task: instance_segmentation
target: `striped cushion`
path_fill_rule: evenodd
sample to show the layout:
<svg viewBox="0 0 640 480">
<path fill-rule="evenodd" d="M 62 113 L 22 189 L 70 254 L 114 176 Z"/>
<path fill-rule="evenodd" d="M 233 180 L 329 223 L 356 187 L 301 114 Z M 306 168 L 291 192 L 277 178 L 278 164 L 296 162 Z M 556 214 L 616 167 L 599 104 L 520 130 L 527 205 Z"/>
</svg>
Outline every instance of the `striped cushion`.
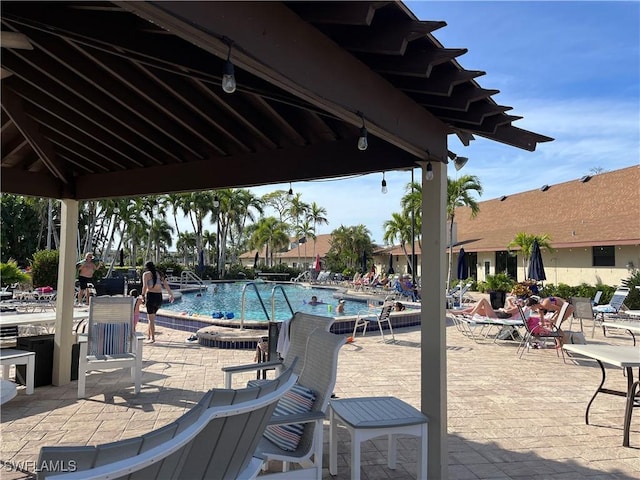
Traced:
<svg viewBox="0 0 640 480">
<path fill-rule="evenodd" d="M 93 323 L 90 335 L 92 339 L 89 346 L 89 355 L 113 355 L 129 353 L 129 324 L 125 323 Z"/>
<path fill-rule="evenodd" d="M 313 406 L 316 396 L 315 392 L 296 383 L 279 401 L 274 412 L 274 416 L 306 413 L 310 412 Z M 295 451 L 301 439 L 305 424 L 290 424 L 286 425 L 272 425 L 268 426 L 263 436 L 283 450 L 288 451 Z"/>
</svg>

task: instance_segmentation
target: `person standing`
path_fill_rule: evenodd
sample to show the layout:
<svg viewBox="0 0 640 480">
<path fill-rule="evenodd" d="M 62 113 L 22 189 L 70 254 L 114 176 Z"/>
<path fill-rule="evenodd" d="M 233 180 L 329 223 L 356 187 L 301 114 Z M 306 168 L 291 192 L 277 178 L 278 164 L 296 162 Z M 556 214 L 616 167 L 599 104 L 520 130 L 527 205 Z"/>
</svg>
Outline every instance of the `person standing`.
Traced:
<svg viewBox="0 0 640 480">
<path fill-rule="evenodd" d="M 78 267 L 78 277 L 80 290 L 78 296 L 78 303 L 83 304 L 83 297 L 85 297 L 87 305 L 89 304 L 90 293 L 88 285 L 89 283 L 93 283 L 93 277 L 96 271 L 99 267 L 99 261 L 96 265 L 92 253 L 86 253 L 84 261 L 79 262 Z"/>
<path fill-rule="evenodd" d="M 145 264 L 146 271 L 142 275 L 142 294 L 146 307 L 148 324 L 147 339 L 150 343 L 155 343 L 155 319 L 157 311 L 161 307 L 163 299 L 162 296 L 162 288 L 166 289 L 169 295 L 170 302 L 174 302 L 174 296 L 169 286 L 165 277 L 160 275 L 153 262 L 149 261 Z"/>
</svg>

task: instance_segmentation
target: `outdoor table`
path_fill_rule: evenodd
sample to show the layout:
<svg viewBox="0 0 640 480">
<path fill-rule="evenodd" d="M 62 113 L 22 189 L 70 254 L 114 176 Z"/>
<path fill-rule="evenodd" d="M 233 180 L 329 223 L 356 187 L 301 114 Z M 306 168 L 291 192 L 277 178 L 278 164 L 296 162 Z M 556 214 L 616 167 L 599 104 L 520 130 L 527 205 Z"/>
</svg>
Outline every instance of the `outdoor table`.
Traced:
<svg viewBox="0 0 640 480">
<path fill-rule="evenodd" d="M 18 313 L 14 312 L 8 313 L 4 312 L 0 312 L 0 326 L 3 327 L 16 326 L 39 325 L 44 326 L 49 331 L 50 326 L 55 325 L 56 318 L 56 314 L 55 310 L 50 312 L 32 313 Z M 89 314 L 88 310 L 74 310 L 73 317 L 74 322 L 87 318 L 88 318 Z"/>
<path fill-rule="evenodd" d="M 585 423 L 589 425 L 589 410 L 598 393 L 602 393 L 626 397 L 626 404 L 624 421 L 623 440 L 623 446 L 629 447 L 629 434 L 633 408 L 639 405 L 634 405 L 640 398 L 636 399 L 639 386 L 639 382 L 633 380 L 633 367 L 640 367 L 640 350 L 634 346 L 621 346 L 597 344 L 565 344 L 563 347 L 564 350 L 594 359 L 598 362 L 602 372 L 602 379 L 596 391 L 587 406 L 585 414 Z M 606 372 L 604 367 L 604 363 L 624 368 L 626 372 L 627 384 L 627 392 L 603 388 L 606 378 Z"/>
<path fill-rule="evenodd" d="M 426 478 L 427 470 L 428 426 L 428 419 L 424 414 L 405 402 L 394 397 L 366 397 L 334 400 L 330 400 L 330 465 L 329 470 L 331 475 L 337 475 L 337 423 L 343 423 L 351 434 L 351 480 L 360 480 L 360 452 L 361 442 L 384 435 L 388 435 L 388 466 L 392 469 L 396 469 L 396 438 L 398 434 L 410 435 L 420 437 L 421 445 L 417 453 L 417 479 Z"/>
</svg>

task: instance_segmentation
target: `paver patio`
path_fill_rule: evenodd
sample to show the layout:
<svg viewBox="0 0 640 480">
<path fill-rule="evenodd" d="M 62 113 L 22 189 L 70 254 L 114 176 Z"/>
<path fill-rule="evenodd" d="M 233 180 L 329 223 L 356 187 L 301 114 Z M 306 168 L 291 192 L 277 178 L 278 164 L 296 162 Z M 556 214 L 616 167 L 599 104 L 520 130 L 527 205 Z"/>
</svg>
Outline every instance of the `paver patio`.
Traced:
<svg viewBox="0 0 640 480">
<path fill-rule="evenodd" d="M 565 365 L 553 349 L 532 350 L 521 359 L 516 356 L 514 342 L 478 344 L 460 334 L 450 323 L 447 330 L 448 383 L 449 478 L 457 480 L 476 479 L 640 479 L 640 422 L 637 411 L 631 426 L 631 448 L 622 447 L 622 426 L 625 398 L 599 394 L 591 410 L 591 425 L 584 425 L 585 408 L 600 380 L 600 370 L 595 362 L 569 359 Z M 154 345 L 145 345 L 142 392 L 135 397 L 127 372 L 97 373 L 87 379 L 87 399 L 77 400 L 77 382 L 63 387 L 40 387 L 29 397 L 21 386 L 17 397 L 2 407 L 1 419 L 0 478 L 5 479 L 30 478 L 28 474 L 14 471 L 15 464 L 32 471 L 40 446 L 60 444 L 97 444 L 135 436 L 169 423 L 194 404 L 207 389 L 224 385 L 221 366 L 253 362 L 254 351 L 222 350 L 186 344 L 187 333 L 161 327 Z M 396 344 L 381 344 L 379 335 L 373 332 L 342 348 L 335 391 L 339 398 L 362 396 L 396 396 L 420 408 L 420 333 L 418 328 L 396 330 Z M 415 439 L 407 437 L 399 441 L 398 466 L 394 472 L 386 467 L 386 439 L 364 442 L 362 449 L 362 479 L 415 479 Z M 328 424 L 325 420 L 325 479 L 350 479 L 349 436 L 344 428 L 339 430 L 338 475 L 332 478 L 328 472 Z M 607 386 L 626 390 L 626 381 L 620 369 L 609 368 Z M 600 329 L 592 341 L 631 345 L 631 338 L 623 335 L 603 337 Z"/>
</svg>

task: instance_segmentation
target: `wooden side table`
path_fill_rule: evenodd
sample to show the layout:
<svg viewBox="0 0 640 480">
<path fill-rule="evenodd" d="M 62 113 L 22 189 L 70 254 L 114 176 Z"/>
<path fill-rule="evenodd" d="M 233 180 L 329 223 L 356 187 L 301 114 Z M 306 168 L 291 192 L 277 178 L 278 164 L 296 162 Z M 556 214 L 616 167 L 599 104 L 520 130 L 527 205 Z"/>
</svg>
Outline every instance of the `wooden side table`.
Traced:
<svg viewBox="0 0 640 480">
<path fill-rule="evenodd" d="M 418 449 L 417 468 L 417 479 L 425 478 L 427 473 L 428 423 L 428 419 L 424 414 L 405 402 L 394 397 L 366 397 L 348 399 L 330 400 L 330 462 L 329 471 L 331 475 L 337 475 L 337 424 L 343 424 L 351 434 L 351 455 L 352 459 L 351 474 L 351 480 L 360 480 L 360 474 L 361 458 L 360 454 L 361 442 L 388 434 L 388 466 L 392 469 L 396 469 L 396 453 L 397 435 L 410 435 L 420 437 L 422 446 Z"/>
</svg>

